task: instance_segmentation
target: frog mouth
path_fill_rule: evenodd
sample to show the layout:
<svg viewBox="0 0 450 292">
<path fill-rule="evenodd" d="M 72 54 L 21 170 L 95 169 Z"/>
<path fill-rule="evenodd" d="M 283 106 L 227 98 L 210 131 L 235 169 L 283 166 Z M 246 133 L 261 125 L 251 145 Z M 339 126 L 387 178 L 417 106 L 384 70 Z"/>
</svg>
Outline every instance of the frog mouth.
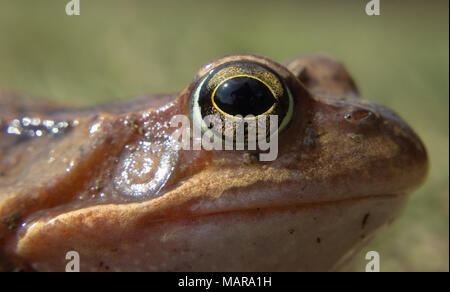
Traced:
<svg viewBox="0 0 450 292">
<path fill-rule="evenodd" d="M 270 205 L 265 204 L 236 208 L 220 208 L 199 210 L 198 207 L 189 203 L 191 212 L 179 212 L 175 209 L 159 207 L 157 212 L 149 203 L 139 203 L 93 206 L 59 215 L 48 220 L 41 219 L 29 225 L 16 242 L 18 254 L 32 262 L 54 262 L 57 267 L 64 251 L 76 249 L 84 260 L 98 266 L 98 261 L 106 259 L 112 262 L 117 259 L 116 268 L 123 268 L 122 264 L 143 256 L 145 252 L 154 249 L 173 252 L 172 248 L 185 248 L 193 255 L 193 263 L 200 261 L 205 253 L 211 256 L 210 261 L 217 261 L 230 253 L 230 246 L 248 248 L 250 253 L 279 254 L 283 257 L 290 255 L 298 257 L 296 265 L 301 265 L 301 261 L 311 253 L 319 257 L 323 255 L 331 257 L 316 269 L 330 269 L 347 253 L 364 242 L 383 226 L 392 221 L 405 204 L 407 196 L 401 194 L 352 197 L 340 200 Z M 280 248 L 280 250 L 266 250 L 267 240 L 271 246 Z M 241 257 L 240 252 L 233 253 L 228 256 Z"/>
<path fill-rule="evenodd" d="M 255 202 L 246 206 L 236 207 L 232 208 L 228 207 L 212 207 L 212 205 L 208 204 L 210 208 L 206 209 L 199 206 L 203 203 L 195 203 L 188 208 L 189 212 L 182 212 L 181 214 L 173 210 L 173 212 L 169 211 L 166 215 L 158 218 L 145 218 L 145 224 L 183 220 L 189 220 L 197 218 L 220 215 L 232 215 L 241 214 L 252 215 L 285 212 L 308 210 L 318 210 L 322 208 L 338 208 L 350 204 L 356 204 L 371 201 L 384 200 L 382 201 L 391 200 L 404 199 L 409 195 L 405 194 L 384 194 L 382 195 L 372 195 L 353 197 L 337 200 L 299 202 L 295 203 L 291 202 L 287 204 L 283 203 L 274 204 L 273 202 Z"/>
</svg>

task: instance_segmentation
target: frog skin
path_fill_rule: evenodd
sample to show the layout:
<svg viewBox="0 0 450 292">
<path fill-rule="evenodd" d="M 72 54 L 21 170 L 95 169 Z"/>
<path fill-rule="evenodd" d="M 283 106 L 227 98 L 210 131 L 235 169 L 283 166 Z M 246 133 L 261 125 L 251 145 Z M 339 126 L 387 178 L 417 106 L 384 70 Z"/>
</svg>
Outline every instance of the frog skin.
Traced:
<svg viewBox="0 0 450 292">
<path fill-rule="evenodd" d="M 70 251 L 79 252 L 81 271 L 336 271 L 371 238 L 396 218 L 406 203 L 409 194 L 424 182 L 428 166 L 426 150 L 420 139 L 406 123 L 389 109 L 360 98 L 354 82 L 344 67 L 325 55 L 313 54 L 295 58 L 284 66 L 266 58 L 250 54 L 234 54 L 215 59 L 201 68 L 191 83 L 180 94 L 149 96 L 87 109 L 77 109 L 53 103 L 43 103 L 3 93 L 0 99 L 0 268 L 5 271 L 64 271 L 68 262 L 65 254 Z M 278 134 L 278 157 L 272 161 L 259 161 L 255 153 L 246 151 L 180 150 L 168 136 L 175 130 L 167 125 L 173 115 L 183 114 L 190 117 L 191 96 L 200 79 L 213 69 L 224 64 L 243 61 L 260 64 L 276 73 L 290 90 L 294 101 L 293 116 L 286 128 Z"/>
</svg>

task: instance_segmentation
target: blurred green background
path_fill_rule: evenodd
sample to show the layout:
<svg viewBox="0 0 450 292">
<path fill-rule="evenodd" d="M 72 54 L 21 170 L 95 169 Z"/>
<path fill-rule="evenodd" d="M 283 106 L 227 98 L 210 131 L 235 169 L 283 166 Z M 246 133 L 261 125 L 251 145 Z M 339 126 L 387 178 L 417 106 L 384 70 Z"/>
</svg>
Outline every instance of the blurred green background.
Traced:
<svg viewBox="0 0 450 292">
<path fill-rule="evenodd" d="M 81 0 L 81 16 L 65 16 L 66 0 L 42 0 L 38 1 L 0 0 L 0 89 L 22 93 L 39 98 L 62 100 L 81 105 L 88 105 L 128 98 L 145 93 L 178 92 L 189 83 L 200 66 L 214 57 L 235 52 L 248 52 L 260 54 L 280 62 L 297 55 L 312 52 L 324 52 L 343 62 L 355 78 L 364 97 L 380 102 L 394 109 L 409 122 L 424 140 L 430 155 L 431 167 L 427 183 L 413 195 L 404 213 L 393 225 L 374 241 L 348 266 L 346 270 L 365 270 L 364 251 L 376 250 L 381 254 L 381 271 L 449 271 L 449 28 L 448 1 L 409 1 L 381 0 L 381 16 L 366 16 L 364 9 L 368 0 L 342 1 L 181 1 L 119 1 Z"/>
</svg>

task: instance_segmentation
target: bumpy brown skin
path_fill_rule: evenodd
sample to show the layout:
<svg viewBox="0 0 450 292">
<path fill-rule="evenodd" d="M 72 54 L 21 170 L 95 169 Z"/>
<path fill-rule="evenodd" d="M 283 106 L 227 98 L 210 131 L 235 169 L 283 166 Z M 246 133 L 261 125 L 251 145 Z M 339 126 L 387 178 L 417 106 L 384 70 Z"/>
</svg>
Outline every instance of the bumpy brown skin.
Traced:
<svg viewBox="0 0 450 292">
<path fill-rule="evenodd" d="M 296 58 L 285 67 L 265 58 L 246 53 L 219 58 L 202 67 L 191 84 L 177 96 L 145 97 L 127 102 L 84 110 L 62 109 L 57 106 L 35 106 L 4 95 L 0 96 L 0 270 L 64 271 L 67 261 L 64 254 L 73 250 L 80 254 L 82 271 L 318 271 L 336 269 L 375 232 L 395 218 L 405 203 L 408 194 L 423 182 L 427 171 L 427 156 L 422 142 L 406 123 L 388 109 L 360 99 L 354 82 L 342 66 L 326 56 L 313 55 Z M 259 162 L 254 155 L 239 151 L 179 151 L 169 179 L 158 194 L 150 192 L 138 198 L 129 198 L 114 183 L 126 158 L 140 141 L 151 141 L 160 133 L 173 131 L 160 125 L 176 114 L 189 114 L 190 95 L 200 78 L 212 68 L 232 60 L 248 60 L 264 64 L 279 74 L 284 80 L 294 96 L 294 117 L 288 128 L 280 134 L 278 158 L 271 162 Z M 71 122 L 63 134 L 28 138 L 5 133 L 12 120 L 24 116 Z M 142 163 L 142 156 L 136 155 L 136 164 Z"/>
</svg>

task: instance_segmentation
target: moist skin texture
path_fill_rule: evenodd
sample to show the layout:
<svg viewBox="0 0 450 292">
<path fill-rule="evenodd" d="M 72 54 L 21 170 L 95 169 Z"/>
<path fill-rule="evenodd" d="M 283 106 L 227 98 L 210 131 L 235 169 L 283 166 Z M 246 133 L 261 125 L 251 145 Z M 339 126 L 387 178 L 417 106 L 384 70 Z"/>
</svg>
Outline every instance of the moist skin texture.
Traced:
<svg viewBox="0 0 450 292">
<path fill-rule="evenodd" d="M 338 269 L 353 253 L 397 216 L 404 206 L 408 195 L 423 182 L 427 171 L 427 156 L 423 144 L 410 127 L 391 110 L 360 98 L 354 82 L 344 67 L 325 55 L 308 55 L 295 58 L 284 66 L 263 57 L 246 54 L 236 54 L 215 59 L 201 68 L 192 81 L 180 94 L 147 96 L 128 101 L 86 109 L 76 109 L 52 103 L 38 103 L 5 93 L 0 95 L 0 270 L 49 271 L 64 271 L 67 263 L 65 256 L 70 250 L 79 252 L 82 271 L 328 271 Z M 261 163 L 255 154 L 243 151 L 180 150 L 169 137 L 173 130 L 168 124 L 172 116 L 178 114 L 189 115 L 190 96 L 201 77 L 212 69 L 229 61 L 250 61 L 265 65 L 277 73 L 290 89 L 294 100 L 294 116 L 287 128 L 280 133 L 277 160 Z"/>
</svg>

